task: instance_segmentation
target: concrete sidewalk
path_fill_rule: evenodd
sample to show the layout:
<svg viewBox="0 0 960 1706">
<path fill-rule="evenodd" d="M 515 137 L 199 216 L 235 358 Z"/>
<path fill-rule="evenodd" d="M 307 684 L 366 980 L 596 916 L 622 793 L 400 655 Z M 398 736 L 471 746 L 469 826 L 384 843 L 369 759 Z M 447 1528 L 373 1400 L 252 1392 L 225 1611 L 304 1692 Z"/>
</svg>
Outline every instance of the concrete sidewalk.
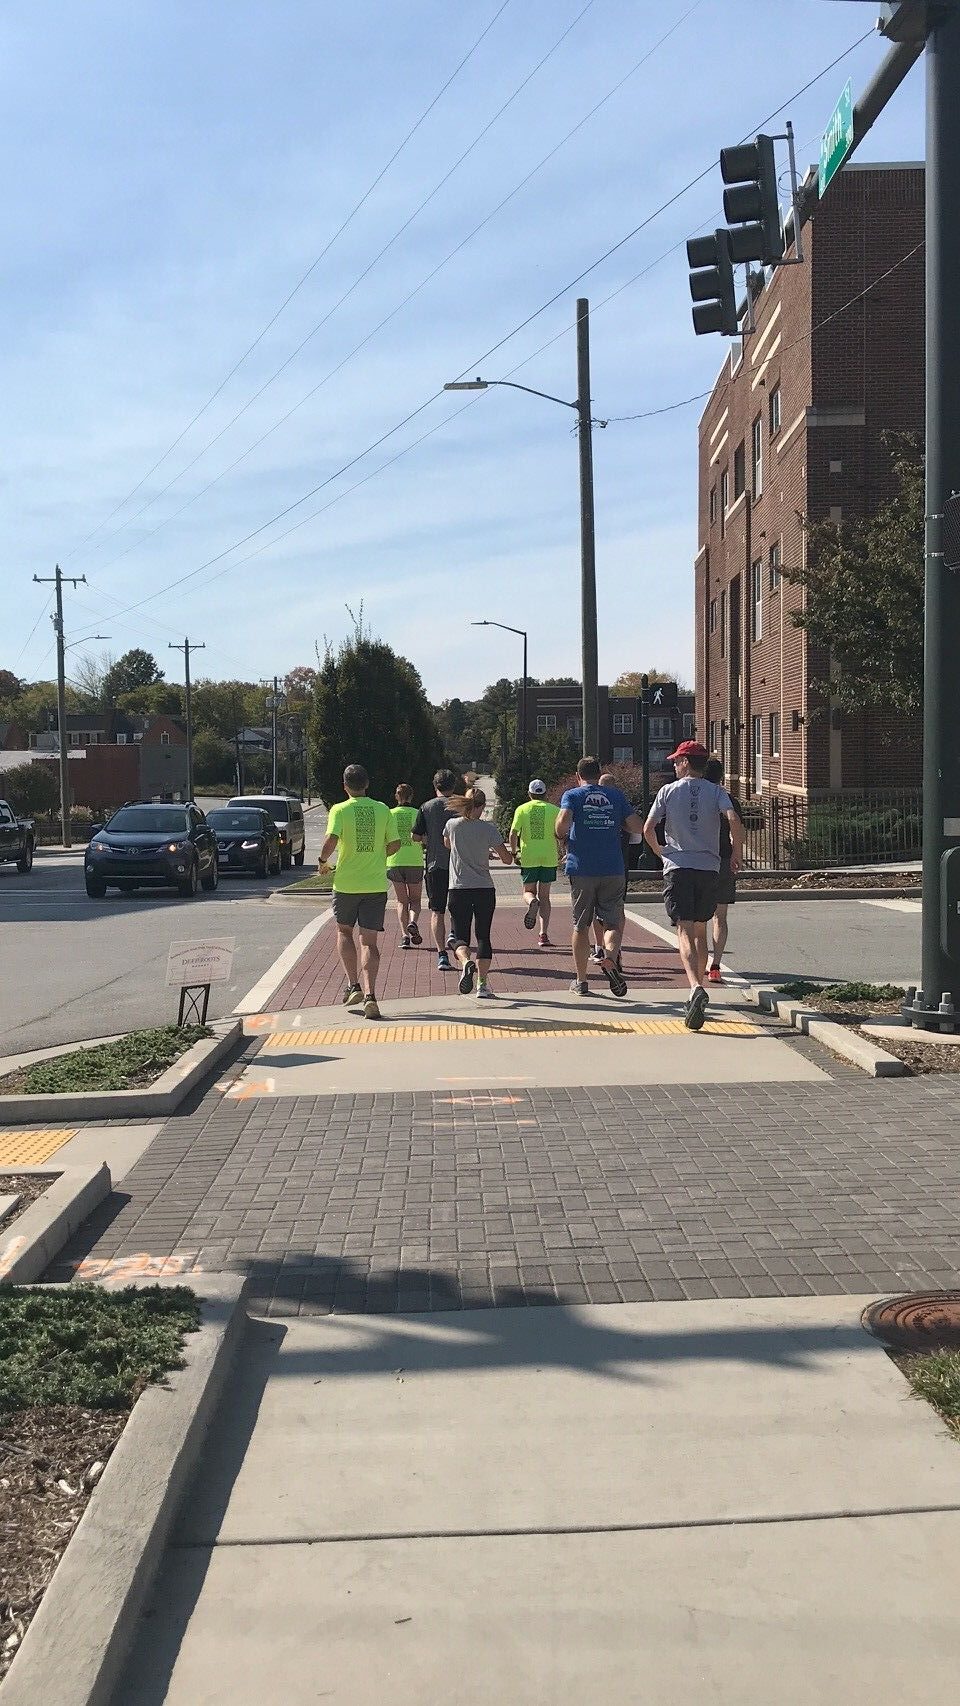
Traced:
<svg viewBox="0 0 960 1706">
<path fill-rule="evenodd" d="M 250 1324 L 248 1347 L 223 1407 L 115 1705 L 250 1706 L 335 1699 L 351 1706 L 421 1706 L 424 1700 L 475 1706 L 687 1705 L 700 1699 L 720 1706 L 925 1705 L 954 1690 L 960 1635 L 949 1592 L 960 1541 L 960 1450 L 930 1410 L 912 1399 L 899 1371 L 857 1324 L 863 1299 L 850 1297 L 518 1310 Z"/>
</svg>

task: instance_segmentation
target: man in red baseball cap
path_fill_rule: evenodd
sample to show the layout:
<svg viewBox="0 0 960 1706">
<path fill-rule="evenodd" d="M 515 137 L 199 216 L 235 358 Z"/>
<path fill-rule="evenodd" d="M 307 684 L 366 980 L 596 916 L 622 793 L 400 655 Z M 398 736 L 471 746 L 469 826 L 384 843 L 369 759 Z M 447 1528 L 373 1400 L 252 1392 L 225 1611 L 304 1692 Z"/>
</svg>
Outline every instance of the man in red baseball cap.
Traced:
<svg viewBox="0 0 960 1706">
<path fill-rule="evenodd" d="M 691 990 L 684 1021 L 688 1029 L 699 1030 L 703 1025 L 709 998 L 705 986 L 708 956 L 706 927 L 716 910 L 720 860 L 720 826 L 724 816 L 728 822 L 732 847 L 731 870 L 735 875 L 742 857 L 742 830 L 733 802 L 724 788 L 704 778 L 709 754 L 699 741 L 683 740 L 669 759 L 675 765 L 677 780 L 662 787 L 654 799 L 644 827 L 644 837 L 654 853 L 664 861 L 664 902 L 668 916 L 677 929 L 679 951 Z M 656 826 L 663 823 L 665 835 L 663 847 L 657 839 Z"/>
</svg>

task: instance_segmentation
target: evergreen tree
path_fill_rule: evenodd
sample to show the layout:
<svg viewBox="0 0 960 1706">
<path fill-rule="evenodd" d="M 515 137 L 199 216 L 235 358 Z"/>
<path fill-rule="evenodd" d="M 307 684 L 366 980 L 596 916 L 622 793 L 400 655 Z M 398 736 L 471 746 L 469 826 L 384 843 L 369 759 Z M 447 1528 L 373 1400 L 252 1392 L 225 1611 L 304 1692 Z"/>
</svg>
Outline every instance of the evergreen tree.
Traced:
<svg viewBox="0 0 960 1706">
<path fill-rule="evenodd" d="M 311 751 L 318 792 L 329 807 L 343 796 L 342 774 L 347 763 L 361 763 L 369 773 L 371 796 L 392 802 L 394 789 L 400 781 L 410 783 L 418 800 L 427 799 L 433 791 L 432 779 L 444 756 L 440 731 L 416 669 L 387 645 L 366 635 L 359 624 L 336 653 L 328 652 L 317 675 L 310 724 Z"/>
</svg>

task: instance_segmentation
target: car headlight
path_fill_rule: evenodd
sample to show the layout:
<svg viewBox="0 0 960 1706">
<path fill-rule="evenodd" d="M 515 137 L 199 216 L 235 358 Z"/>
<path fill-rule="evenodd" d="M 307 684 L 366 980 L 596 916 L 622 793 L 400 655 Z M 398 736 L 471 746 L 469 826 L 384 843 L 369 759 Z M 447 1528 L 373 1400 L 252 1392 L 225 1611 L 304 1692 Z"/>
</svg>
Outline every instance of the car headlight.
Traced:
<svg viewBox="0 0 960 1706">
<path fill-rule="evenodd" d="M 165 850 L 171 853 L 184 852 L 189 845 L 188 841 L 172 841 L 166 845 Z"/>
<path fill-rule="evenodd" d="M 287 832 L 281 828 L 279 831 L 279 838 L 281 842 L 285 842 L 287 839 Z"/>
<path fill-rule="evenodd" d="M 91 844 L 91 849 L 92 851 L 101 853 L 109 851 L 109 844 L 101 841 L 96 841 Z"/>
<path fill-rule="evenodd" d="M 243 850 L 252 850 L 258 848 L 261 844 L 260 840 L 256 839 L 244 840 L 241 844 Z"/>
</svg>

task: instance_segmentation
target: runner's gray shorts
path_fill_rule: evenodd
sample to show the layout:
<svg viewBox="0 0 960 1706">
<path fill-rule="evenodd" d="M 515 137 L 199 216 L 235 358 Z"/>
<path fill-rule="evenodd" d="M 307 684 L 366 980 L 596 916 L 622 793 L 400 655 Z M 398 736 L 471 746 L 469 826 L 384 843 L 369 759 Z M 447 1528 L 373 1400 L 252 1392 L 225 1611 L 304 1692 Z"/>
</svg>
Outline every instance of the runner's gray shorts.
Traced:
<svg viewBox="0 0 960 1706">
<path fill-rule="evenodd" d="M 362 894 L 335 892 L 333 896 L 333 912 L 336 923 L 343 927 L 380 932 L 384 929 L 384 925 L 387 896 L 386 892 Z"/>
<path fill-rule="evenodd" d="M 596 916 L 607 929 L 622 929 L 625 921 L 624 904 L 624 878 L 622 874 L 613 876 L 594 876 L 574 875 L 569 878 L 574 930 L 587 930 Z"/>
</svg>

